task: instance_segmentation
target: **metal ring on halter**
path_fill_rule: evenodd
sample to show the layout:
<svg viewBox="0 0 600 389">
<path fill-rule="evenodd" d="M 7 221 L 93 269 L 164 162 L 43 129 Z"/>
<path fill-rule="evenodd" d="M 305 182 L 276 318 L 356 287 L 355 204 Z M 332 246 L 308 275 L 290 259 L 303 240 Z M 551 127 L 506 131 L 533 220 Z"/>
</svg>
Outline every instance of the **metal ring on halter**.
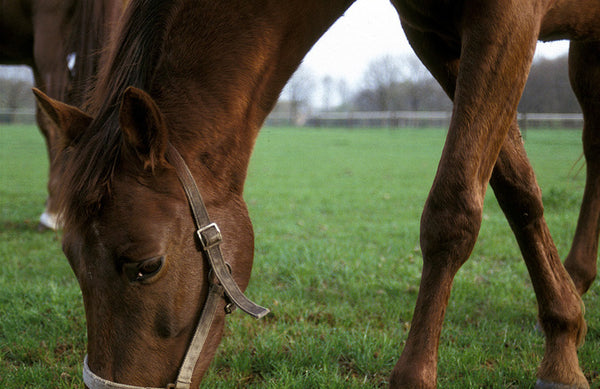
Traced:
<svg viewBox="0 0 600 389">
<path fill-rule="evenodd" d="M 226 314 L 230 314 L 234 311 L 235 311 L 237 307 L 229 298 L 225 293 L 223 296 L 224 300 L 225 298 L 226 304 L 224 310 Z M 215 283 L 219 282 L 219 281 L 215 274 L 212 268 L 209 272 L 208 277 L 209 283 Z M 225 264 L 231 274 L 232 270 L 231 266 L 229 263 L 225 262 Z"/>
</svg>

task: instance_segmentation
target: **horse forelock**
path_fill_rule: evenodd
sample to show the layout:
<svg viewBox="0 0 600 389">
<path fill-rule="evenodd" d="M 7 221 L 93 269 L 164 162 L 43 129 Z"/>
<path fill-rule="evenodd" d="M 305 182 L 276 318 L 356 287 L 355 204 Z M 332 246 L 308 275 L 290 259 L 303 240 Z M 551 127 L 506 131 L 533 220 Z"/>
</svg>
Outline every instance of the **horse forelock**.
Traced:
<svg viewBox="0 0 600 389">
<path fill-rule="evenodd" d="M 166 31 L 168 16 L 177 1 L 151 0 L 134 0 L 129 2 L 110 47 L 103 54 L 97 83 L 89 93 L 86 109 L 94 118 L 91 124 L 80 135 L 71 146 L 65 148 L 61 155 L 63 167 L 61 185 L 58 200 L 62 222 L 66 228 L 72 227 L 76 228 L 86 223 L 99 212 L 105 199 L 110 195 L 112 184 L 120 161 L 123 138 L 119 125 L 119 110 L 123 93 L 127 87 L 132 86 L 151 92 L 153 76 L 160 58 L 162 49 L 162 39 Z"/>
</svg>

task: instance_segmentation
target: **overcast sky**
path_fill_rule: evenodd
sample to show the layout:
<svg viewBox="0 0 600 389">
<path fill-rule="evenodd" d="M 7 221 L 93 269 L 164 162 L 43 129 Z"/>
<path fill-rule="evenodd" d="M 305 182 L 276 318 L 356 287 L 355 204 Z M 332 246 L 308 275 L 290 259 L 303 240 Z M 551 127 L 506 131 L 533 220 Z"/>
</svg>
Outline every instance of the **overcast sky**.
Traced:
<svg viewBox="0 0 600 389">
<path fill-rule="evenodd" d="M 315 78 L 319 89 L 322 78 L 329 75 L 334 79 L 345 79 L 351 89 L 360 88 L 364 73 L 370 62 L 386 55 L 401 57 L 415 56 L 410 47 L 401 28 L 398 16 L 395 10 L 388 0 L 357 0 L 354 4 L 330 29 L 316 44 L 306 57 L 303 64 Z M 568 42 L 562 41 L 552 43 L 538 44 L 538 54 L 550 58 L 566 53 L 568 49 Z"/>
<path fill-rule="evenodd" d="M 304 61 L 305 66 L 319 78 L 329 75 L 335 78 L 345 78 L 353 87 L 361 81 L 369 62 L 385 55 L 400 56 L 414 55 L 401 28 L 398 16 L 395 10 L 388 0 L 357 0 L 355 4 L 345 13 L 316 44 L 308 54 Z M 538 55 L 552 58 L 567 52 L 568 48 L 568 41 L 538 44 Z"/>
</svg>

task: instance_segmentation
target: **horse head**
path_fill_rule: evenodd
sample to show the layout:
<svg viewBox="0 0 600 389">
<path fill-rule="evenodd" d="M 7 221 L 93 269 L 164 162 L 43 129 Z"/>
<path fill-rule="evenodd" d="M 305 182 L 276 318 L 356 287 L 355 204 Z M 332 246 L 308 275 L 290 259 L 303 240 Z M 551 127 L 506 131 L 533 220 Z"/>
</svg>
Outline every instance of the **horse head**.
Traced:
<svg viewBox="0 0 600 389">
<path fill-rule="evenodd" d="M 211 266 L 206 243 L 198 232 L 203 226 L 197 226 L 178 169 L 176 158 L 179 154 L 172 145 L 167 121 L 152 97 L 142 90 L 130 87 L 123 93 L 118 112 L 118 142 L 98 143 L 92 152 L 89 145 L 98 142 L 98 131 L 89 132 L 98 121 L 77 108 L 55 101 L 36 90 L 39 105 L 61 130 L 61 182 L 72 186 L 62 188 L 61 205 L 64 227 L 63 249 L 78 280 L 82 291 L 88 328 L 88 375 L 130 385 L 163 386 L 174 382 L 208 301 L 210 269 L 219 271 Z M 253 232 L 241 191 L 236 192 L 208 170 L 190 164 L 191 175 L 200 183 L 200 192 L 212 221 L 223 231 L 220 248 L 237 285 L 244 289 L 248 282 L 253 259 Z M 221 337 L 227 301 L 220 292 L 212 320 L 204 331 L 208 331 L 198 361 L 192 363 L 193 382 L 197 383 L 208 367 Z M 107 175 L 96 175 L 97 168 L 107 171 Z M 82 165 L 83 155 L 93 166 Z"/>
</svg>

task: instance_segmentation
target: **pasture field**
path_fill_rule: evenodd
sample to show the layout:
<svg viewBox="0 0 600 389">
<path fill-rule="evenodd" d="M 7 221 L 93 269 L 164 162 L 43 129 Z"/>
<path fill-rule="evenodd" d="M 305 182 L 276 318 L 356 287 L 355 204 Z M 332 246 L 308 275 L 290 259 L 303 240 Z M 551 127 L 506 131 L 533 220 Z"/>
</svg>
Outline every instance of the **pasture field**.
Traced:
<svg viewBox="0 0 600 389">
<path fill-rule="evenodd" d="M 237 311 L 228 318 L 223 341 L 202 388 L 358 388 L 383 387 L 404 345 L 418 290 L 422 262 L 418 237 L 420 214 L 441 153 L 445 132 L 439 129 L 363 130 L 263 128 L 249 170 L 245 195 L 255 227 L 256 258 L 248 296 L 274 313 L 258 322 Z M 44 203 L 47 162 L 42 138 L 34 126 L 0 126 L 0 388 L 82 388 L 81 365 L 85 351 L 85 318 L 79 288 L 60 247 L 60 233 L 36 231 L 37 219 Z M 482 229 L 475 250 L 455 280 L 440 345 L 439 388 L 532 388 L 543 351 L 543 337 L 535 330 L 536 303 L 528 275 L 511 232 L 490 190 L 486 200 Z M 561 257 L 566 256 L 572 238 L 585 176 L 579 131 L 530 130 L 525 143 L 543 191 L 547 218 Z M 578 357 L 592 388 L 600 388 L 600 283 L 596 283 L 584 298 L 589 331 Z"/>
</svg>

